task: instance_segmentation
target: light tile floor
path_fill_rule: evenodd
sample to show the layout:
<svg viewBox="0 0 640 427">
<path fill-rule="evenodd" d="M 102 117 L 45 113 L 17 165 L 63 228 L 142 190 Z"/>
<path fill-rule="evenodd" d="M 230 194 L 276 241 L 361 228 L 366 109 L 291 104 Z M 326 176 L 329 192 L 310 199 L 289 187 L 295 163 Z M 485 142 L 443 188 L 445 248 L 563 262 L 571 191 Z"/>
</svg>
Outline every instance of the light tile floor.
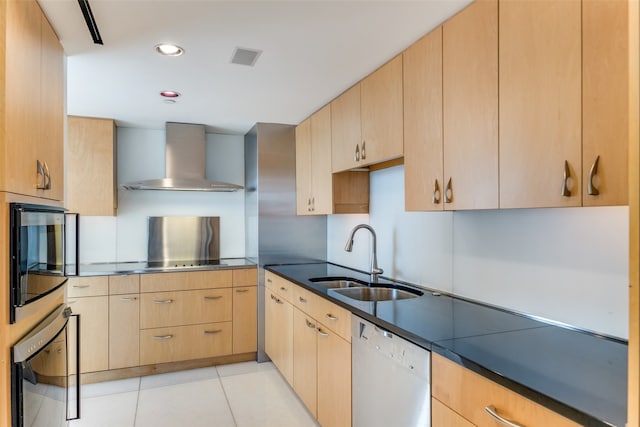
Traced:
<svg viewBox="0 0 640 427">
<path fill-rule="evenodd" d="M 247 362 L 109 382 L 85 385 L 82 389 L 81 419 L 70 422 L 69 427 L 176 427 L 180 426 L 199 427 L 256 427 L 260 426 L 297 427 L 317 427 L 318 425 L 276 369 L 272 363 Z"/>
</svg>

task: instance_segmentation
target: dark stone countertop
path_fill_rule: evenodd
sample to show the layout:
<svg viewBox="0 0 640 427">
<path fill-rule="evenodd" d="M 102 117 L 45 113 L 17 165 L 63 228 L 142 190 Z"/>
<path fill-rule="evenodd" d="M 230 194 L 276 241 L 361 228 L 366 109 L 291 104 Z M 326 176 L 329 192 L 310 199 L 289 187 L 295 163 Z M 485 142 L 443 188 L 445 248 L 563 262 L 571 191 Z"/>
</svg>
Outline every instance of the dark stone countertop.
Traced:
<svg viewBox="0 0 640 427">
<path fill-rule="evenodd" d="M 424 295 L 412 299 L 377 302 L 362 302 L 347 298 L 308 279 L 319 277 L 350 277 L 368 281 L 368 274 L 329 263 L 270 265 L 265 268 L 326 298 L 359 316 L 393 332 L 422 347 L 444 356 L 583 425 L 590 426 L 625 426 L 627 399 L 627 342 L 557 325 L 483 304 L 420 288 Z M 402 286 L 407 284 L 381 279 L 381 284 Z"/>
<path fill-rule="evenodd" d="M 134 262 L 102 263 L 80 264 L 80 270 L 78 276 L 96 276 L 113 275 L 136 274 L 157 273 L 187 271 L 200 271 L 213 270 L 236 269 L 256 267 L 256 264 L 244 258 L 222 258 L 218 263 L 202 265 L 182 265 L 160 266 L 149 266 L 146 261 Z M 67 270 L 75 271 L 75 265 L 68 265 Z"/>
</svg>

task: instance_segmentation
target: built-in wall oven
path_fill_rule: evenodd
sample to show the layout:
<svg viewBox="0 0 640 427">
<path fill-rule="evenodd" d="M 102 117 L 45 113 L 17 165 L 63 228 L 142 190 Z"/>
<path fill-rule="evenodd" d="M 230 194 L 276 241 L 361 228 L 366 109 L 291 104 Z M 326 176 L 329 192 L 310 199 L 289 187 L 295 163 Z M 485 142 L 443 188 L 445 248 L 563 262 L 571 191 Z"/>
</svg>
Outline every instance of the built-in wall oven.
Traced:
<svg viewBox="0 0 640 427">
<path fill-rule="evenodd" d="M 65 210 L 61 208 L 29 204 L 10 203 L 10 322 L 15 323 L 35 313 L 34 302 L 52 293 L 63 286 L 66 281 L 65 272 Z"/>
<path fill-rule="evenodd" d="M 61 427 L 66 425 L 68 420 L 80 418 L 79 340 L 79 316 L 71 314 L 71 310 L 62 303 L 11 349 L 11 391 L 12 427 L 37 427 L 52 426 Z"/>
</svg>

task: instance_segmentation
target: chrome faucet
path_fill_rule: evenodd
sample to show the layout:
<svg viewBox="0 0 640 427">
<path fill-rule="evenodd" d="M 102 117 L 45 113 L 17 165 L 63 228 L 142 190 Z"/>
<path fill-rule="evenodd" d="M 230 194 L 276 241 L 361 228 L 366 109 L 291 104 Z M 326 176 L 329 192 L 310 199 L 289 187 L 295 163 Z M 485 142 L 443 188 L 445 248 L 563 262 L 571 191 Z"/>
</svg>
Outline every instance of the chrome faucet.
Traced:
<svg viewBox="0 0 640 427">
<path fill-rule="evenodd" d="M 371 256 L 371 270 L 370 275 L 371 279 L 371 283 L 378 283 L 378 276 L 383 273 L 382 269 L 378 267 L 377 262 L 377 251 L 376 234 L 373 228 L 366 224 L 359 224 L 352 229 L 349 236 L 347 243 L 345 247 L 345 251 L 350 252 L 352 251 L 354 235 L 358 230 L 363 228 L 368 230 L 372 235 L 372 243 L 371 247 L 372 251 Z"/>
</svg>

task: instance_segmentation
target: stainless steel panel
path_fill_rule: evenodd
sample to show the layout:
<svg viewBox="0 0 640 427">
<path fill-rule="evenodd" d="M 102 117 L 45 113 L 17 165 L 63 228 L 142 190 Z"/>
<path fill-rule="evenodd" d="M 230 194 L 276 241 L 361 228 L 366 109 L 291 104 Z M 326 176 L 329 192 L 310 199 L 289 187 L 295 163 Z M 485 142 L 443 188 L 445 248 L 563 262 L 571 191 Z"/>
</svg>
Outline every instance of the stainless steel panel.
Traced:
<svg viewBox="0 0 640 427">
<path fill-rule="evenodd" d="M 156 264 L 160 265 L 178 261 L 201 262 L 220 260 L 220 246 L 219 217 L 148 217 L 148 261 L 150 265 Z"/>
<path fill-rule="evenodd" d="M 171 123 L 166 123 L 166 174 L 167 178 L 180 178 L 204 180 L 206 167 L 205 138 L 205 125 L 195 124 Z"/>
</svg>

